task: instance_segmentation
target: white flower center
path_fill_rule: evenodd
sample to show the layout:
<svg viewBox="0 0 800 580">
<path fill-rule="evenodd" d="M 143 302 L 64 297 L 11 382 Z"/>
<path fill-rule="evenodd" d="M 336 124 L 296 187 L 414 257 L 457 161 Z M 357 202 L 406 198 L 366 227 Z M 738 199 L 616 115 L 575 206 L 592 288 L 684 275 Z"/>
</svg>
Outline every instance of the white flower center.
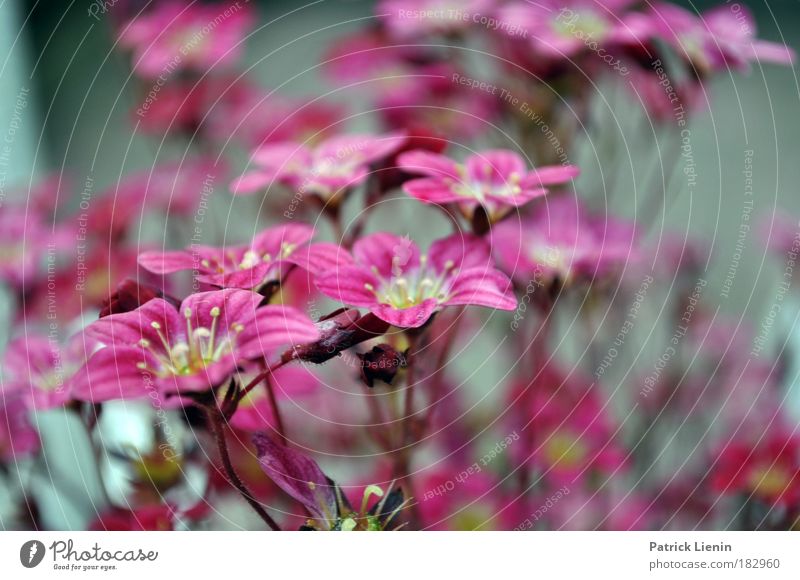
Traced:
<svg viewBox="0 0 800 580">
<path fill-rule="evenodd" d="M 186 332 L 182 340 L 169 341 L 162 331 L 162 326 L 156 321 L 151 322 L 151 327 L 156 330 L 161 342 L 160 347 L 154 347 L 149 340 L 142 338 L 138 345 L 150 351 L 158 361 L 160 369 L 151 369 L 144 361 L 136 365 L 143 370 L 150 370 L 160 377 L 180 375 L 191 375 L 201 371 L 210 364 L 219 360 L 233 350 L 237 335 L 245 328 L 239 323 L 234 323 L 223 337 L 218 334 L 218 320 L 221 310 L 217 307 L 213 307 L 210 312 L 212 319 L 211 328 L 199 327 L 193 329 L 191 321 L 192 312 L 188 308 L 183 311 L 186 322 Z"/>
<path fill-rule="evenodd" d="M 403 309 L 416 306 L 432 298 L 441 303 L 446 300 L 449 292 L 449 284 L 453 276 L 459 273 L 451 260 L 445 264 L 444 272 L 440 273 L 429 267 L 427 257 L 423 255 L 420 259 L 420 266 L 402 275 L 394 275 L 388 279 L 384 278 L 378 273 L 377 268 L 373 267 L 373 273 L 378 277 L 380 282 L 377 288 L 370 284 L 365 284 L 365 288 L 373 293 L 381 304 L 386 304 L 398 309 Z"/>
</svg>

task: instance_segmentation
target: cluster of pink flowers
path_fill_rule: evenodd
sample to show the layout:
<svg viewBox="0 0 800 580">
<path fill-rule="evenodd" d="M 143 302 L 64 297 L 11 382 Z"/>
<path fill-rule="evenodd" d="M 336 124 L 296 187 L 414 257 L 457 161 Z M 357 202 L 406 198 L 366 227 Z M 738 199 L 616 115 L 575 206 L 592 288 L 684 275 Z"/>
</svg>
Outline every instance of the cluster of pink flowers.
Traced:
<svg viewBox="0 0 800 580">
<path fill-rule="evenodd" d="M 27 202 L 0 204 L 0 280 L 15 302 L 0 377 L 0 463 L 27 462 L 42 452 L 37 414 L 61 410 L 87 427 L 89 444 L 104 448 L 102 509 L 85 517 L 86 528 L 164 530 L 222 526 L 216 506 L 235 501 L 251 507 L 240 525 L 254 528 L 324 530 L 467 529 L 644 529 L 677 525 L 787 528 L 800 519 L 800 439 L 782 405 L 773 364 L 744 364 L 750 344 L 741 325 L 728 324 L 701 300 L 705 286 L 697 249 L 670 237 L 649 248 L 642 225 L 601 208 L 591 182 L 569 159 L 597 81 L 634 72 L 644 88 L 662 90 L 667 61 L 685 68 L 673 83 L 677 100 L 703 89 L 713 73 L 758 62 L 792 63 L 790 48 L 756 39 L 751 15 L 722 7 L 699 15 L 666 3 L 647 5 L 627 0 L 505 1 L 381 0 L 372 25 L 333 44 L 320 67 L 330 81 L 355 85 L 372 102 L 373 132 L 351 132 L 347 107 L 315 96 L 291 97 L 258 88 L 234 72 L 258 16 L 250 4 L 163 2 L 116 24 L 143 99 L 130 118 L 145 134 L 190 142 L 179 161 L 159 159 L 103 188 L 55 176 L 21 194 Z M 487 43 L 494 66 L 478 68 L 457 47 L 478 39 Z M 673 424 L 712 407 L 723 432 L 697 418 L 706 440 Z M 123 416 L 142 420 L 137 441 L 112 448 L 106 429 L 128 436 Z M 110 465 L 116 460 L 127 477 L 122 500 L 111 493 Z M 791 225 L 771 244 L 776 253 L 798 252 Z M 664 334 L 655 370 L 638 347 Z M 649 308 L 668 327 L 637 334 Z M 659 278 L 669 289 L 662 305 L 650 303 Z M 657 98 L 645 104 L 662 121 L 664 109 Z M 231 142 L 248 155 L 229 160 Z M 38 501 L 23 489 L 18 505 Z"/>
</svg>

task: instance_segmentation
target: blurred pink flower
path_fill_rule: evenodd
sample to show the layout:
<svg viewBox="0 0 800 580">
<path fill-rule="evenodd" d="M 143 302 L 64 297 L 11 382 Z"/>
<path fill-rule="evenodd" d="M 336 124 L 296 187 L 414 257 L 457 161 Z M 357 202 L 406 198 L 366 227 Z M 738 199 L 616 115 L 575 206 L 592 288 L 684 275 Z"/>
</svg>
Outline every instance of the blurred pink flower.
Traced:
<svg viewBox="0 0 800 580">
<path fill-rule="evenodd" d="M 469 156 L 462 165 L 442 155 L 427 152 L 413 151 L 400 155 L 398 165 L 408 173 L 422 174 L 427 177 L 406 181 L 403 187 L 408 194 L 426 203 L 443 204 L 454 203 L 458 205 L 467 218 L 471 218 L 476 208 L 483 207 L 492 223 L 498 221 L 512 209 L 544 195 L 548 185 L 560 185 L 568 182 L 579 174 L 579 170 L 573 166 L 558 166 L 542 167 L 536 170 L 529 170 L 523 158 L 515 152 L 504 150 L 489 150 Z"/>
<path fill-rule="evenodd" d="M 85 348 L 91 348 L 91 343 L 85 344 L 80 336 L 74 337 L 63 345 L 47 336 L 38 334 L 25 334 L 10 342 L 3 358 L 4 375 L 1 390 L 3 394 L 17 393 L 29 400 L 32 408 L 42 410 L 58 407 L 70 400 L 69 379 L 86 361 Z"/>
<path fill-rule="evenodd" d="M 265 145 L 254 152 L 253 159 L 258 168 L 245 174 L 234 182 L 231 187 L 235 194 L 249 194 L 265 190 L 272 185 L 281 183 L 304 195 L 315 194 L 327 201 L 332 201 L 335 196 L 343 191 L 363 183 L 370 173 L 370 165 L 390 155 L 403 144 L 405 137 L 399 134 L 388 134 L 380 136 L 362 135 L 344 135 L 328 139 L 313 148 L 294 143 L 279 143 Z"/>
<path fill-rule="evenodd" d="M 352 256 L 343 250 L 337 261 L 319 272 L 315 281 L 321 292 L 348 305 L 367 308 L 380 319 L 399 327 L 420 327 L 440 308 L 450 305 L 476 305 L 510 311 L 517 305 L 508 278 L 496 270 L 491 263 L 487 244 L 479 238 L 468 235 L 455 234 L 432 243 L 427 255 L 420 255 L 420 250 L 412 240 L 387 233 L 375 233 L 359 240 L 354 244 Z"/>
<path fill-rule="evenodd" d="M 632 32 L 623 25 L 622 19 L 627 9 L 633 4 L 635 0 L 543 0 L 539 2 L 514 1 L 501 8 L 498 14 L 501 21 L 518 24 L 525 33 L 524 37 L 534 49 L 538 56 L 555 60 L 571 58 L 590 49 L 604 48 L 630 40 Z M 516 37 L 521 35 L 512 29 Z"/>
<path fill-rule="evenodd" d="M 269 284 L 278 282 L 285 276 L 288 267 L 294 265 L 293 255 L 297 249 L 306 245 L 313 236 L 313 227 L 301 224 L 288 224 L 267 229 L 255 236 L 250 244 L 218 248 L 199 246 L 180 251 L 160 252 L 156 251 L 142 253 L 139 257 L 139 264 L 149 271 L 158 274 L 167 274 L 185 270 L 193 270 L 198 281 L 222 288 L 237 288 L 251 290 L 258 290 Z"/>
<path fill-rule="evenodd" d="M 498 97 L 489 92 L 472 90 L 458 83 L 453 79 L 465 78 L 460 70 L 447 63 L 436 63 L 413 67 L 405 76 L 394 79 L 389 90 L 382 90 L 377 96 L 375 108 L 387 126 L 395 130 L 402 130 L 413 134 L 421 130 L 434 131 L 451 141 L 474 138 L 492 130 L 494 124 L 498 119 L 500 108 Z"/>
<path fill-rule="evenodd" d="M 28 417 L 29 410 L 20 395 L 9 393 L 0 392 L 0 460 L 14 464 L 22 458 L 38 451 L 40 444 L 38 433 L 32 426 Z"/>
<path fill-rule="evenodd" d="M 737 9 L 727 5 L 717 7 L 698 15 L 674 4 L 660 3 L 651 8 L 652 19 L 660 37 L 677 51 L 679 55 L 689 61 L 702 73 L 708 73 L 728 67 L 747 69 L 751 61 L 759 61 L 790 65 L 794 59 L 794 52 L 788 47 L 782 44 L 755 39 L 756 26 L 752 15 L 744 5 L 736 4 Z"/>
<path fill-rule="evenodd" d="M 522 517 L 516 509 L 506 509 L 510 499 L 504 491 L 502 482 L 477 462 L 472 465 L 466 465 L 460 468 L 449 463 L 434 470 L 430 469 L 420 474 L 415 490 L 417 503 L 421 519 L 420 529 L 427 530 L 480 531 L 505 530 L 512 528 Z"/>
<path fill-rule="evenodd" d="M 558 280 L 562 283 L 591 280 L 622 270 L 628 261 L 636 258 L 635 241 L 635 224 L 588 215 L 576 198 L 563 195 L 552 198 L 537 206 L 531 216 L 523 216 L 521 220 L 510 219 L 500 223 L 492 232 L 493 249 L 502 268 L 513 277 L 526 284 L 533 280 Z"/>
<path fill-rule="evenodd" d="M 400 38 L 415 37 L 433 34 L 452 34 L 476 25 L 474 19 L 489 15 L 495 6 L 494 0 L 381 0 L 375 8 L 376 15 L 382 17 L 389 31 Z"/>
<path fill-rule="evenodd" d="M 153 78 L 188 69 L 203 73 L 214 67 L 227 64 L 238 59 L 242 51 L 242 42 L 253 23 L 253 15 L 249 5 L 236 3 L 203 4 L 195 2 L 189 3 L 179 0 L 168 0 L 153 6 L 152 10 L 139 15 L 124 26 L 119 35 L 120 44 L 132 50 L 135 71 L 144 77 Z"/>
<path fill-rule="evenodd" d="M 795 435 L 783 430 L 768 431 L 757 443 L 747 440 L 733 439 L 720 449 L 716 462 L 710 469 L 711 484 L 714 490 L 723 494 L 742 494 L 755 498 L 772 506 L 797 506 L 800 499 L 800 439 Z"/>
</svg>

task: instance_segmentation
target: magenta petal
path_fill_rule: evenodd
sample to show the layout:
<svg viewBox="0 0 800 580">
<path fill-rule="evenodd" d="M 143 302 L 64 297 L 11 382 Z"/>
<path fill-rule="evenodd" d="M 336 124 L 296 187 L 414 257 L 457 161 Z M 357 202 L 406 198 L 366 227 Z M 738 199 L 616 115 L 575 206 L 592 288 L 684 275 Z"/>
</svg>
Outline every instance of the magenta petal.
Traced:
<svg viewBox="0 0 800 580">
<path fill-rule="evenodd" d="M 443 272 L 450 261 L 455 268 L 468 268 L 478 266 L 485 266 L 490 263 L 490 245 L 482 238 L 472 234 L 455 233 L 445 238 L 440 239 L 431 244 L 428 254 L 430 262 L 438 272 Z"/>
<path fill-rule="evenodd" d="M 139 265 L 151 272 L 157 274 L 167 274 L 185 270 L 193 269 L 197 266 L 197 262 L 190 253 L 183 251 L 172 251 L 164 252 L 150 251 L 139 254 L 138 261 Z"/>
<path fill-rule="evenodd" d="M 327 477 L 313 460 L 290 448 L 274 443 L 265 433 L 257 433 L 252 436 L 260 466 L 268 477 L 279 487 L 290 496 L 304 505 L 318 521 L 328 522 L 338 514 L 335 486 Z"/>
<path fill-rule="evenodd" d="M 391 155 L 403 145 L 406 139 L 405 135 L 393 133 L 379 136 L 364 134 L 339 135 L 326 140 L 314 151 L 314 157 L 318 159 L 331 159 L 344 164 L 360 164 L 367 165 Z"/>
<path fill-rule="evenodd" d="M 388 278 L 394 275 L 401 275 L 409 270 L 418 266 L 420 252 L 418 247 L 408 236 L 402 237 L 390 233 L 382 232 L 369 235 L 359 240 L 354 244 L 353 253 L 359 265 L 372 269 L 377 269 L 381 276 Z"/>
<path fill-rule="evenodd" d="M 400 168 L 409 173 L 416 174 L 420 174 L 435 178 L 447 178 L 460 182 L 464 177 L 458 173 L 459 165 L 447 157 L 442 155 L 424 151 L 412 151 L 398 155 L 398 164 Z"/>
<path fill-rule="evenodd" d="M 302 168 L 309 168 L 312 164 L 312 158 L 311 153 L 305 146 L 294 143 L 272 143 L 264 146 L 257 150 L 253 155 L 254 162 L 266 168 L 275 170 L 276 174 L 280 175 L 284 173 L 293 173 Z"/>
<path fill-rule="evenodd" d="M 319 329 L 306 314 L 295 308 L 287 306 L 265 306 L 258 309 L 252 322 L 246 326 L 239 336 L 236 350 L 238 355 L 245 358 L 268 357 L 276 347 L 281 346 L 299 345 L 315 341 L 319 338 Z"/>
<path fill-rule="evenodd" d="M 381 319 L 395 326 L 403 328 L 416 328 L 425 324 L 438 306 L 437 299 L 429 298 L 420 304 L 415 306 L 404 309 L 398 309 L 386 304 L 378 304 L 370 308 L 371 312 Z"/>
<path fill-rule="evenodd" d="M 252 268 L 220 274 L 209 274 L 197 277 L 198 281 L 222 288 L 252 290 L 271 280 L 277 280 L 281 275 L 280 262 L 271 262 L 269 263 L 262 263 Z"/>
<path fill-rule="evenodd" d="M 469 156 L 466 163 L 467 176 L 461 179 L 467 179 L 471 182 L 488 183 L 497 186 L 508 185 L 513 174 L 521 178 L 527 172 L 527 165 L 520 155 L 514 152 L 506 150 L 489 150 Z"/>
<path fill-rule="evenodd" d="M 336 244 L 325 242 L 320 242 L 298 250 L 289 257 L 287 261 L 294 264 L 315 275 L 321 274 L 342 266 L 349 266 L 354 264 L 354 260 L 348 251 Z"/>
<path fill-rule="evenodd" d="M 375 276 L 362 268 L 356 267 L 343 267 L 317 277 L 315 284 L 320 291 L 327 296 L 348 305 L 366 307 L 370 307 L 376 303 L 376 298 L 374 292 L 366 287 L 370 285 L 377 290 L 379 282 Z"/>
<path fill-rule="evenodd" d="M 144 338 L 157 348 L 163 343 L 158 329 L 153 327 L 154 322 L 160 327 L 160 334 L 168 338 L 175 336 L 183 336 L 185 332 L 185 320 L 178 316 L 178 312 L 172 304 L 160 298 L 156 298 L 149 301 L 135 310 L 123 313 L 109 315 L 94 322 L 85 329 L 86 335 L 106 345 L 116 344 L 124 346 L 135 346 Z"/>
<path fill-rule="evenodd" d="M 765 41 L 756 40 L 751 43 L 752 56 L 753 60 L 773 63 L 778 64 L 791 65 L 795 59 L 795 51 L 786 45 Z"/>
<path fill-rule="evenodd" d="M 231 183 L 229 188 L 234 195 L 242 195 L 251 194 L 256 192 L 265 190 L 270 186 L 276 182 L 277 176 L 275 172 L 262 170 L 259 170 L 246 173 Z"/>
<path fill-rule="evenodd" d="M 314 229 L 310 226 L 305 224 L 286 224 L 281 226 L 270 228 L 260 233 L 254 237 L 251 246 L 253 250 L 260 254 L 269 254 L 274 261 L 282 256 L 284 248 L 288 246 L 293 247 L 299 246 L 308 242 L 312 237 L 314 233 Z"/>
<path fill-rule="evenodd" d="M 72 397 L 79 400 L 97 403 L 117 399 L 134 399 L 146 396 L 155 389 L 153 374 L 138 368 L 136 363 L 149 362 L 146 353 L 140 349 L 107 347 L 97 351 L 72 378 L 69 385 Z"/>
<path fill-rule="evenodd" d="M 517 305 L 517 301 L 510 287 L 510 281 L 503 273 L 487 268 L 475 267 L 460 272 L 453 281 L 446 304 L 451 305 L 475 305 L 504 310 L 513 310 Z"/>
<path fill-rule="evenodd" d="M 487 201 L 500 207 L 504 206 L 515 207 L 520 207 L 537 198 L 542 197 L 547 194 L 547 189 L 537 189 L 527 188 L 512 196 L 504 195 L 487 195 L 486 197 Z"/>
<path fill-rule="evenodd" d="M 538 189 L 550 185 L 557 185 L 566 183 L 575 178 L 580 174 L 579 168 L 575 166 L 546 166 L 530 172 L 525 177 L 520 185 L 525 189 Z"/>
<path fill-rule="evenodd" d="M 458 202 L 471 202 L 476 203 L 476 199 L 460 195 L 453 191 L 449 185 L 443 181 L 432 178 L 421 178 L 408 181 L 403 184 L 404 191 L 409 195 L 423 202 L 442 205 L 444 204 Z"/>
</svg>

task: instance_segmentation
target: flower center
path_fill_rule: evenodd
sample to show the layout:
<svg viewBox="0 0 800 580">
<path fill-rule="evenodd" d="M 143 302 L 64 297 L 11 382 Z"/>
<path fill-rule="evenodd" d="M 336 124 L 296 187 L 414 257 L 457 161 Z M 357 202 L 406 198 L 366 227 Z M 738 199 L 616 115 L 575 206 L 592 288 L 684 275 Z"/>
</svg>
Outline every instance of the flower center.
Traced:
<svg viewBox="0 0 800 580">
<path fill-rule="evenodd" d="M 373 272 L 380 282 L 377 288 L 370 284 L 365 284 L 365 288 L 374 293 L 379 303 L 389 305 L 397 309 L 403 309 L 416 306 L 432 298 L 441 303 L 446 300 L 449 290 L 449 283 L 452 277 L 458 273 L 453 262 L 449 260 L 445 265 L 444 272 L 440 273 L 429 267 L 427 257 L 423 255 L 420 259 L 420 267 L 400 275 L 394 275 L 388 279 L 384 278 L 378 273 L 377 268 L 373 266 Z"/>
<path fill-rule="evenodd" d="M 554 466 L 567 467 L 573 467 L 580 466 L 583 462 L 586 456 L 586 447 L 581 441 L 566 433 L 556 432 L 548 440 L 545 447 L 545 456 L 548 463 Z"/>
<path fill-rule="evenodd" d="M 756 468 L 748 478 L 748 486 L 753 492 L 767 496 L 776 496 L 781 494 L 787 487 L 791 481 L 791 476 L 780 466 L 765 467 Z"/>
<path fill-rule="evenodd" d="M 600 16 L 591 10 L 585 10 L 572 14 L 571 18 L 565 18 L 561 15 L 557 16 L 553 22 L 553 29 L 557 35 L 563 38 L 577 38 L 584 41 L 591 40 L 601 41 L 606 35 L 608 28 L 606 21 Z"/>
<path fill-rule="evenodd" d="M 221 310 L 217 307 L 213 307 L 210 312 L 212 319 L 211 328 L 201 327 L 193 328 L 191 320 L 192 313 L 190 309 L 185 309 L 186 331 L 181 340 L 175 340 L 171 343 L 162 331 L 162 326 L 156 321 L 151 322 L 151 326 L 158 334 L 161 344 L 156 347 L 147 339 L 142 338 L 139 342 L 140 346 L 150 351 L 158 361 L 161 369 L 149 369 L 147 363 L 141 361 L 137 366 L 143 370 L 150 370 L 160 377 L 180 375 L 191 375 L 203 370 L 210 364 L 219 360 L 225 355 L 231 353 L 235 344 L 236 336 L 245 328 L 239 323 L 234 323 L 223 337 L 218 334 L 218 320 Z"/>
</svg>

